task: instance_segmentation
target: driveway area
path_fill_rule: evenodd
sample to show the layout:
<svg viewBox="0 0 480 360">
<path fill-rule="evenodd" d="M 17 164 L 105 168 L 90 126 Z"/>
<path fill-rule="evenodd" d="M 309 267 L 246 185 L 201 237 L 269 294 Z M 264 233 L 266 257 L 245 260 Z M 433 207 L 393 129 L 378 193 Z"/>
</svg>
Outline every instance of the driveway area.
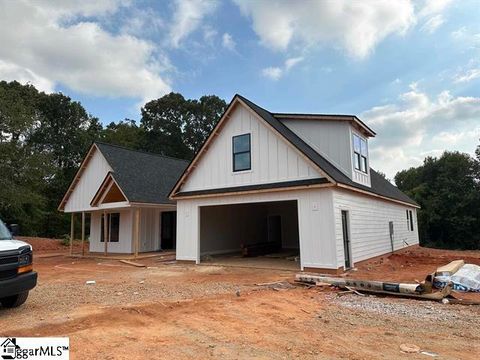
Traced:
<svg viewBox="0 0 480 360">
<path fill-rule="evenodd" d="M 37 251 L 35 267 L 39 274 L 39 282 L 24 306 L 14 310 L 0 309 L 0 336 L 70 336 L 71 359 L 149 359 L 153 358 L 180 359 L 197 358 L 254 359 L 427 359 L 433 356 L 440 359 L 477 359 L 480 352 L 480 306 L 453 305 L 415 300 L 344 294 L 328 289 L 297 287 L 274 288 L 267 283 L 278 281 L 293 281 L 295 271 L 214 265 L 190 266 L 172 261 L 162 262 L 155 258 L 140 260 L 146 267 L 134 267 L 115 260 L 73 259 L 64 255 L 48 257 L 52 250 Z M 358 278 L 411 281 L 421 280 L 438 266 L 458 258 L 480 264 L 480 252 L 460 252 L 423 249 L 417 247 L 400 254 L 395 254 L 364 263 L 347 276 Z M 406 354 L 400 351 L 400 344 L 413 343 L 426 353 Z M 96 284 L 86 285 L 93 280 Z"/>
</svg>

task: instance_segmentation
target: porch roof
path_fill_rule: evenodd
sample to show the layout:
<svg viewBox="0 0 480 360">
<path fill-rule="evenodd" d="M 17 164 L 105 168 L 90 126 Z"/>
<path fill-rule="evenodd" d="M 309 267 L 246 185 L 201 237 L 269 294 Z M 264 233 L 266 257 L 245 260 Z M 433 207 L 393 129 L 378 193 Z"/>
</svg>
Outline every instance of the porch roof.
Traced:
<svg viewBox="0 0 480 360">
<path fill-rule="evenodd" d="M 175 158 L 128 149 L 118 146 L 99 142 L 95 142 L 95 144 L 103 155 L 113 170 L 109 175 L 114 179 L 116 183 L 130 203 L 163 204 L 173 204 L 168 195 L 172 187 L 188 165 L 187 161 Z"/>
</svg>

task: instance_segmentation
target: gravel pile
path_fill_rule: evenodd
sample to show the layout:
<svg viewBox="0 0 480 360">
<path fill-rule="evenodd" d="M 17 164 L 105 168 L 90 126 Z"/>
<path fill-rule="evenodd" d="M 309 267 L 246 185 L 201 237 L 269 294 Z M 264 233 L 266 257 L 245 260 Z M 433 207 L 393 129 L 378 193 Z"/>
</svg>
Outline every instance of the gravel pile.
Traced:
<svg viewBox="0 0 480 360">
<path fill-rule="evenodd" d="M 332 294 L 329 298 L 333 304 L 341 306 L 345 308 L 379 314 L 389 316 L 398 316 L 409 317 L 417 319 L 427 319 L 439 321 L 449 322 L 462 319 L 465 323 L 477 324 L 480 311 L 480 307 L 457 305 L 451 305 L 428 301 L 424 301 L 396 298 L 395 299 L 372 296 L 366 296 L 364 297 L 352 294 L 340 296 Z"/>
</svg>

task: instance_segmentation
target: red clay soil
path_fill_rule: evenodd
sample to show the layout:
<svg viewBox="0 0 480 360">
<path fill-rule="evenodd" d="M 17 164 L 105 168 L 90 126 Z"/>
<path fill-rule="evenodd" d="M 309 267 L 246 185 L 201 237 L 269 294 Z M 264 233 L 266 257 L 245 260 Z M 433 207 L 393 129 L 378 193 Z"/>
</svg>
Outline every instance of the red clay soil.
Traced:
<svg viewBox="0 0 480 360">
<path fill-rule="evenodd" d="M 44 251 L 61 252 L 69 250 L 69 245 L 64 244 L 63 241 L 64 240 L 47 238 L 35 237 L 29 237 L 17 236 L 16 239 L 26 242 L 31 245 L 35 252 L 40 251 Z M 81 241 L 75 240 L 73 244 L 74 250 L 76 251 L 81 249 Z M 88 249 L 88 242 L 85 242 L 85 248 Z"/>
<path fill-rule="evenodd" d="M 400 352 L 400 344 L 414 343 L 424 351 L 438 354 L 438 359 L 477 359 L 480 352 L 479 306 L 448 305 L 429 301 L 343 294 L 327 289 L 297 287 L 280 291 L 256 284 L 277 281 L 292 281 L 295 273 L 287 271 L 163 263 L 154 258 L 140 260 L 149 267 L 139 268 L 111 260 L 79 259 L 60 257 L 36 258 L 35 268 L 39 274 L 39 285 L 32 291 L 26 304 L 16 310 L 0 309 L 0 336 L 66 336 L 70 337 L 71 359 L 333 359 L 429 359 L 424 353 L 407 354 Z M 361 264 L 347 276 L 384 280 L 412 281 L 423 278 L 437 267 L 457 258 L 463 258 L 472 263 L 480 263 L 480 252 L 457 252 L 416 248 Z M 86 285 L 86 280 L 96 280 L 96 285 Z"/>
</svg>

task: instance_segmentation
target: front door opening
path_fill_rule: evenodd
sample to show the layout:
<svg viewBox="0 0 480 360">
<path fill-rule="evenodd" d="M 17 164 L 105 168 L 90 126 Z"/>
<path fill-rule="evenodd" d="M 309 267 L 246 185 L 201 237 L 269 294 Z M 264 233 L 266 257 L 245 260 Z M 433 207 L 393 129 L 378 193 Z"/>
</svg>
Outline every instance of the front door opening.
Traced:
<svg viewBox="0 0 480 360">
<path fill-rule="evenodd" d="M 167 212 L 161 212 L 160 217 L 161 215 L 161 249 L 164 250 L 171 249 L 175 249 L 176 245 L 176 211 L 171 211 Z"/>
<path fill-rule="evenodd" d="M 349 269 L 352 267 L 351 250 L 350 236 L 349 232 L 348 215 L 348 211 L 341 211 L 342 219 L 343 240 L 344 250 L 345 265 L 345 269 Z"/>
<path fill-rule="evenodd" d="M 300 253 L 298 223 L 298 212 L 296 200 L 284 201 L 200 207 L 200 246 L 201 260 L 228 256 L 238 262 L 244 261 L 257 262 L 272 263 L 277 260 L 277 264 L 283 261 L 292 267 L 300 268 Z"/>
</svg>

